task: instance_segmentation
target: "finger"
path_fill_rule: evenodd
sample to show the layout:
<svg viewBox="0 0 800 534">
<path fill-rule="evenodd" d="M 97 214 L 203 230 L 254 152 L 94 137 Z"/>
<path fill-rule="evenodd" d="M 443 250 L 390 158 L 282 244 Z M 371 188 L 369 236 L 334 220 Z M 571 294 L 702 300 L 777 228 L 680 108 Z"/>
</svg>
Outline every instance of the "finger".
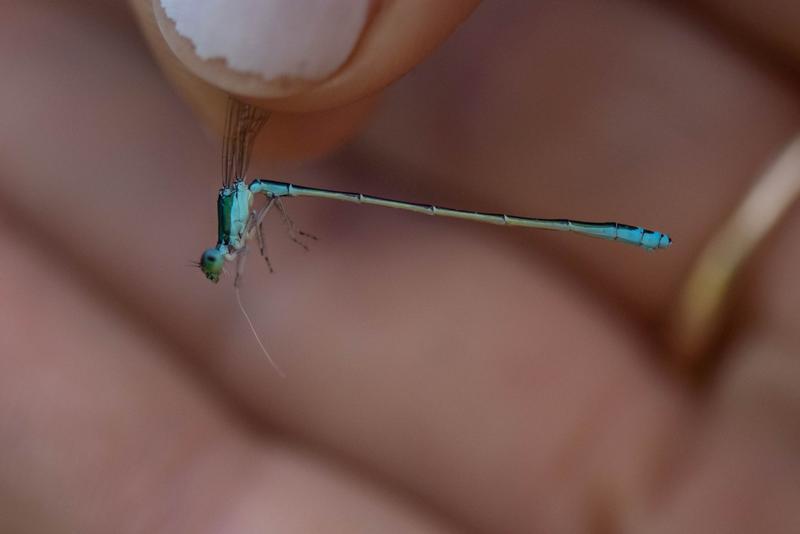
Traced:
<svg viewBox="0 0 800 534">
<path fill-rule="evenodd" d="M 721 367 L 714 379 L 715 389 L 706 408 L 695 419 L 692 433 L 681 438 L 676 445 L 683 452 L 674 467 L 668 489 L 659 496 L 647 520 L 656 522 L 634 530 L 669 533 L 696 531 L 743 533 L 761 531 L 794 533 L 800 521 L 796 506 L 798 495 L 794 482 L 800 475 L 796 452 L 800 446 L 800 362 L 797 357 L 797 318 L 800 314 L 800 292 L 795 281 L 800 254 L 800 244 L 795 237 L 800 224 L 800 210 L 791 210 L 759 248 L 748 269 L 748 274 L 740 280 L 731 307 L 726 332 L 726 349 L 719 359 Z"/>
<path fill-rule="evenodd" d="M 800 22 L 800 4 L 794 1 L 778 0 L 769 0 L 762 2 L 752 2 L 745 0 L 698 0 L 697 4 L 712 7 L 716 18 L 733 22 L 736 30 L 746 38 L 750 39 L 754 37 L 784 51 L 796 69 L 800 62 L 800 36 L 796 30 Z"/>
<path fill-rule="evenodd" d="M 725 365 L 715 383 L 715 389 L 704 410 L 697 410 L 693 424 L 674 438 L 675 459 L 664 486 L 630 530 L 667 534 L 689 532 L 725 532 L 736 534 L 767 532 L 779 534 L 796 532 L 800 519 L 797 504 L 799 495 L 796 482 L 800 476 L 800 462 L 796 459 L 800 443 L 800 362 L 797 357 L 797 335 L 794 329 L 789 335 L 766 322 L 739 331 L 725 355 Z"/>
<path fill-rule="evenodd" d="M 226 2 L 223 8 L 212 2 L 192 2 L 189 6 L 185 0 L 136 0 L 137 11 L 144 13 L 150 4 L 162 36 L 152 46 L 168 46 L 181 62 L 182 66 L 211 85 L 237 94 L 273 100 L 271 108 L 298 111 L 335 107 L 355 101 L 384 87 L 416 65 L 456 28 L 477 4 L 477 0 L 448 0 L 432 3 L 421 0 L 350 0 L 333 3 L 319 0 L 276 0 L 258 3 L 243 1 Z"/>
<path fill-rule="evenodd" d="M 192 105 L 217 127 L 221 124 L 225 105 L 223 91 L 247 96 L 269 109 L 284 112 L 303 112 L 303 116 L 287 119 L 279 114 L 272 119 L 269 136 L 283 147 L 272 156 L 303 157 L 329 150 L 351 136 L 363 122 L 373 102 L 371 96 L 413 67 L 450 34 L 477 4 L 477 0 L 451 0 L 431 4 L 427 2 L 352 0 L 330 10 L 332 3 L 313 1 L 298 3 L 289 0 L 256 4 L 245 2 L 228 2 L 220 13 L 214 11 L 212 2 L 193 3 L 185 9 L 185 2 L 172 0 L 134 0 L 133 5 L 145 34 L 165 72 Z M 219 37 L 239 36 L 242 41 L 219 43 Z M 237 70 L 236 65 L 249 65 L 260 72 Z M 205 59 L 197 54 L 206 49 L 211 56 Z M 307 145 L 309 138 L 318 140 L 312 148 Z M 286 120 L 292 121 L 292 128 L 282 128 Z M 334 115 L 324 111 L 337 108 Z M 179 27 L 189 36 L 179 34 Z"/>
<path fill-rule="evenodd" d="M 254 152 L 271 160 L 285 161 L 302 160 L 322 154 L 333 149 L 353 136 L 367 119 L 376 102 L 376 96 L 369 96 L 338 106 L 307 113 L 283 113 L 273 111 L 268 126 L 257 139 Z M 222 133 L 228 95 L 223 90 L 200 79 L 185 67 L 168 48 L 154 20 L 150 0 L 133 3 L 142 29 L 163 71 L 195 111 L 218 135 Z"/>
<path fill-rule="evenodd" d="M 246 425 L 175 361 L 174 350 L 127 309 L 121 309 L 62 255 L 59 262 L 36 245 L 34 233 L 7 225 L 5 218 L 0 224 L 0 246 L 15 253 L 4 261 L 4 271 L 15 283 L 0 285 L 0 436 L 0 512 L 4 531 L 23 533 L 63 531 L 91 534 L 113 532 L 305 532 L 314 525 L 332 525 L 347 532 L 446 532 L 442 523 L 404 502 L 386 488 L 362 480 L 316 454 L 297 452 L 301 446 L 250 434 Z"/>
</svg>

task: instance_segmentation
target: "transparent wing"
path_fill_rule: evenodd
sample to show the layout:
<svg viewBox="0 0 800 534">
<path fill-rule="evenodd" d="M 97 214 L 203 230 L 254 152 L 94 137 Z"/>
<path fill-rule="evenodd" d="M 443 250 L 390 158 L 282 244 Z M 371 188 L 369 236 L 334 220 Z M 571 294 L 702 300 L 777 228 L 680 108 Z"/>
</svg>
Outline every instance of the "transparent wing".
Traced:
<svg viewBox="0 0 800 534">
<path fill-rule="evenodd" d="M 230 97 L 228 101 L 227 112 L 222 145 L 222 167 L 223 187 L 230 186 L 233 181 L 245 178 L 255 138 L 270 115 L 268 112 Z"/>
</svg>

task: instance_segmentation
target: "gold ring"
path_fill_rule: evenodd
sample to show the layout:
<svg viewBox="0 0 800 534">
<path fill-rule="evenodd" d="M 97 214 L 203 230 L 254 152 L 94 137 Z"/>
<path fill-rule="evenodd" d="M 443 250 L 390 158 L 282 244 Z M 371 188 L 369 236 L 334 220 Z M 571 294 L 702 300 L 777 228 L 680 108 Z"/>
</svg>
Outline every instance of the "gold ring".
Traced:
<svg viewBox="0 0 800 534">
<path fill-rule="evenodd" d="M 720 332 L 730 312 L 730 296 L 739 274 L 771 231 L 776 227 L 800 194 L 800 136 L 797 136 L 785 147 L 760 176 L 739 205 L 710 239 L 695 262 L 678 297 L 671 333 L 675 363 L 680 371 L 695 377 L 707 369 L 711 352 L 720 338 Z"/>
</svg>

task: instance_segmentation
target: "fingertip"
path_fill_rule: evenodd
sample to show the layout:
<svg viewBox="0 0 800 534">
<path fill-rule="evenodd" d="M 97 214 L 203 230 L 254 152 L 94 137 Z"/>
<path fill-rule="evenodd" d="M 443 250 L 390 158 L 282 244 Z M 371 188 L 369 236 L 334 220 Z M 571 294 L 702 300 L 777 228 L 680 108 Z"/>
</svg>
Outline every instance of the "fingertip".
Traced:
<svg viewBox="0 0 800 534">
<path fill-rule="evenodd" d="M 410 70 L 440 44 L 475 8 L 479 0 L 344 0 L 334 3 L 324 0 L 273 0 L 269 2 L 238 0 L 224 3 L 192 0 L 131 0 L 141 19 L 146 19 L 145 34 L 159 55 L 167 51 L 174 59 L 163 63 L 171 78 L 191 79 L 193 83 L 204 83 L 224 91 L 256 99 L 274 111 L 308 112 L 346 105 L 378 91 Z"/>
<path fill-rule="evenodd" d="M 217 132 L 221 131 L 227 96 L 231 93 L 274 112 L 256 150 L 276 160 L 297 160 L 320 155 L 340 145 L 355 134 L 368 117 L 382 88 L 401 76 L 424 58 L 464 20 L 477 4 L 478 0 L 355 0 L 335 4 L 325 0 L 274 0 L 267 2 L 240 0 L 223 3 L 192 0 L 131 0 L 144 34 L 166 76 L 201 117 Z M 257 38 L 225 39 L 236 32 L 249 32 Z M 350 8 L 331 8 L 332 4 Z"/>
<path fill-rule="evenodd" d="M 250 97 L 279 99 L 308 90 L 331 76 L 345 64 L 353 52 L 377 3 L 372 0 L 273 0 L 269 1 L 235 0 L 225 2 L 186 0 L 149 0 L 162 39 L 184 66 L 205 81 L 226 91 Z"/>
<path fill-rule="evenodd" d="M 256 151 L 261 156 L 272 161 L 295 161 L 311 158 L 328 152 L 354 136 L 368 118 L 380 95 L 375 94 L 338 106 L 323 108 L 317 111 L 302 113 L 275 111 L 269 100 L 244 98 L 252 103 L 273 110 L 269 123 L 257 140 Z M 207 126 L 215 133 L 222 134 L 226 107 L 229 93 L 223 88 L 208 82 L 186 67 L 167 45 L 160 32 L 150 0 L 135 0 L 132 5 L 143 33 L 162 71 L 178 92 Z"/>
</svg>

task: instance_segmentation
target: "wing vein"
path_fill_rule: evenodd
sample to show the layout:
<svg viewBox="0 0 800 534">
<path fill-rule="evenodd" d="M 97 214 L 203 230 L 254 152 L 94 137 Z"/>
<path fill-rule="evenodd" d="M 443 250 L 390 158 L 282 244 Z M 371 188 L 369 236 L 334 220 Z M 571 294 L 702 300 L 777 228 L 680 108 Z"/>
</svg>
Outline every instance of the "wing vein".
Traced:
<svg viewBox="0 0 800 534">
<path fill-rule="evenodd" d="M 228 101 L 222 144 L 222 155 L 221 162 L 223 182 L 223 187 L 229 187 L 235 180 L 245 179 L 253 148 L 255 139 L 263 126 L 270 116 L 269 112 L 230 97 Z"/>
</svg>

